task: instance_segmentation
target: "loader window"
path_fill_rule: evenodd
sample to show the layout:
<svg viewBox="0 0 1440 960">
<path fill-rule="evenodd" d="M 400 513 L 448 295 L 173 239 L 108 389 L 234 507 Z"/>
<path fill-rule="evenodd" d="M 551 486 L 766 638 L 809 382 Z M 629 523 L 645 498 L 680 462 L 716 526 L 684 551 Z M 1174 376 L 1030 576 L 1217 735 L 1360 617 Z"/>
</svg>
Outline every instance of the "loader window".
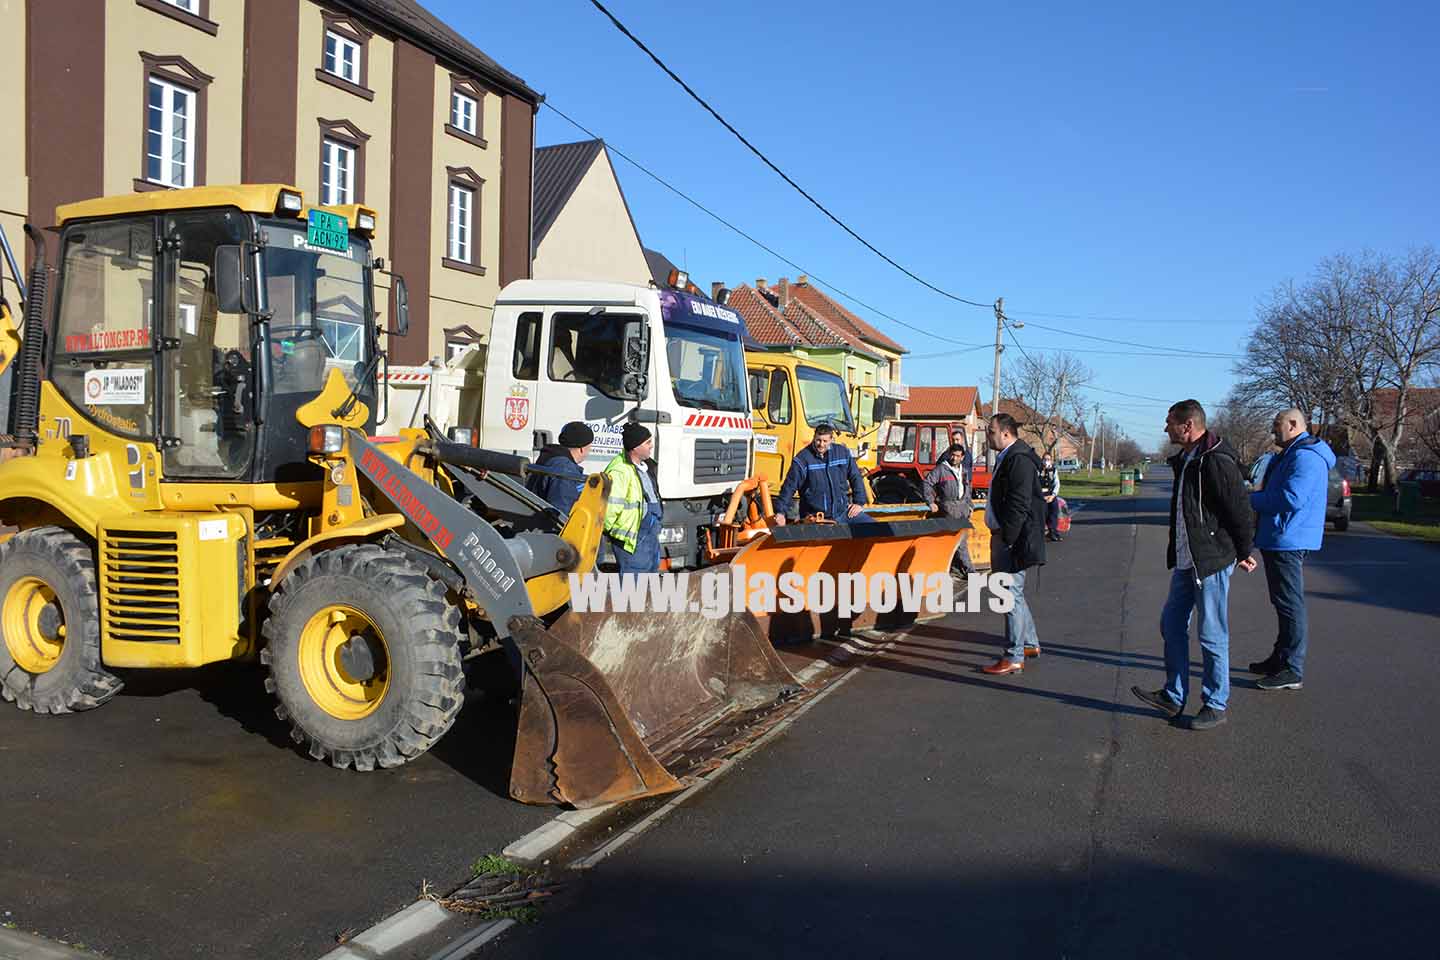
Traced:
<svg viewBox="0 0 1440 960">
<path fill-rule="evenodd" d="M 892 462 L 914 463 L 915 459 L 916 428 L 914 426 L 892 425 L 887 432 L 885 445 L 881 455 L 882 459 Z"/>
<path fill-rule="evenodd" d="M 635 320 L 637 315 L 608 312 L 592 315 L 588 313 L 557 313 L 553 315 L 549 367 L 549 378 L 555 382 L 589 384 L 607 396 L 622 400 L 624 374 L 622 353 L 625 325 Z"/>
<path fill-rule="evenodd" d="M 164 432 L 181 443 L 164 451 L 165 476 L 235 477 L 249 466 L 254 450 L 252 347 L 249 320 L 244 314 L 219 312 L 215 294 L 214 262 L 218 246 L 240 243 L 248 229 L 245 216 L 235 210 L 167 216 L 162 231 L 176 254 L 165 262 L 160 330 L 179 347 L 163 351 L 166 382 L 163 392 Z"/>
<path fill-rule="evenodd" d="M 150 217 L 71 226 L 64 232 L 56 336 L 50 379 L 67 400 L 102 429 L 125 436 L 144 438 L 155 437 L 153 344 L 148 302 L 152 299 L 155 274 L 155 225 Z"/>
</svg>

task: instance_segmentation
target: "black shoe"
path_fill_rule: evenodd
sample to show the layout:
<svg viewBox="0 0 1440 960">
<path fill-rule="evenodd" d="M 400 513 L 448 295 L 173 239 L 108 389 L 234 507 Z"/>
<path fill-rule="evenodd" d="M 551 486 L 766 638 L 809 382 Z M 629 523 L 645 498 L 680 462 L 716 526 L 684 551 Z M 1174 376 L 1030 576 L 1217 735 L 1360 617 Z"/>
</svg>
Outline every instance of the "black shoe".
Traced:
<svg viewBox="0 0 1440 960">
<path fill-rule="evenodd" d="M 1277 672 L 1285 667 L 1284 658 L 1273 652 L 1263 660 L 1249 663 L 1250 672 L 1268 676 Z"/>
<path fill-rule="evenodd" d="M 1172 720 L 1182 712 L 1182 706 L 1175 703 L 1164 689 L 1147 691 L 1138 686 L 1132 686 L 1132 692 L 1137 698 L 1159 710 Z"/>
<path fill-rule="evenodd" d="M 1287 667 L 1261 679 L 1256 684 L 1259 689 L 1267 691 L 1288 690 L 1299 690 L 1303 688 L 1303 682 L 1300 676 L 1291 669 Z"/>
<path fill-rule="evenodd" d="M 1064 537 L 1056 533 L 1052 538 L 1053 542 L 1059 543 L 1064 541 Z"/>
<path fill-rule="evenodd" d="M 1191 730 L 1205 730 L 1213 728 L 1227 722 L 1226 711 L 1222 710 L 1218 711 L 1207 705 L 1202 707 L 1195 717 L 1193 717 L 1189 725 Z"/>
</svg>

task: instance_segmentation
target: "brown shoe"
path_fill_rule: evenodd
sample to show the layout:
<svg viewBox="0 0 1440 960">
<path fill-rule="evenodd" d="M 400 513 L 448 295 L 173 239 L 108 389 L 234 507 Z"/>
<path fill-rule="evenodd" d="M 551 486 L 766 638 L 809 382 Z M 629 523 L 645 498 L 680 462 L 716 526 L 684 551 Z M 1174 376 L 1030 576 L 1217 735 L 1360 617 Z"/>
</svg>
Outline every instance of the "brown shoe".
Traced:
<svg viewBox="0 0 1440 960">
<path fill-rule="evenodd" d="M 1024 648 L 1024 656 L 1027 658 L 1031 658 L 1038 657 L 1041 653 L 1041 647 L 1037 645 L 1035 646 L 1028 646 Z"/>
<path fill-rule="evenodd" d="M 1002 675 L 1023 672 L 1024 666 L 1023 662 L 1010 661 L 1002 657 L 993 664 L 983 667 L 982 671 L 987 674 L 994 675 Z"/>
</svg>

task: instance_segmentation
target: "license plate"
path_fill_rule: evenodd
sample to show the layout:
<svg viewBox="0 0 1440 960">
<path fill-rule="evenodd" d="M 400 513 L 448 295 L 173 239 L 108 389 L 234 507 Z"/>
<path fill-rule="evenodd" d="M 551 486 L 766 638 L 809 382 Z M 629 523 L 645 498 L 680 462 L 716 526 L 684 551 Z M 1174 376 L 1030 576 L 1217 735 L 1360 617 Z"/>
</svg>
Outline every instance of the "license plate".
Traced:
<svg viewBox="0 0 1440 960">
<path fill-rule="evenodd" d="M 308 214 L 307 243 L 312 246 L 347 254 L 349 249 L 348 234 L 348 222 L 345 217 L 324 211 L 311 209 Z"/>
</svg>

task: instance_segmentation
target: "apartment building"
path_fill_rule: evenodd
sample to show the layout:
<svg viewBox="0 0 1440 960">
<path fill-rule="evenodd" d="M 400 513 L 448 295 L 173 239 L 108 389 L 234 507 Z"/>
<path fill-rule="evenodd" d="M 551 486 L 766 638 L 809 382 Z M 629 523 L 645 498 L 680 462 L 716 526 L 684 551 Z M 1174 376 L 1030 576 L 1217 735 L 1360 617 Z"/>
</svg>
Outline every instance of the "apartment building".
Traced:
<svg viewBox="0 0 1440 960">
<path fill-rule="evenodd" d="M 241 182 L 285 182 L 302 188 L 309 203 L 363 203 L 381 212 L 374 252 L 406 278 L 410 293 L 411 334 L 389 345 L 395 363 L 418 363 L 488 336 L 491 307 L 503 284 L 530 275 L 534 118 L 541 96 L 413 0 L 0 0 L 0 97 L 11 148 L 0 152 L 0 220 L 18 248 L 20 222 L 50 225 L 56 205 L 95 196 Z"/>
</svg>

